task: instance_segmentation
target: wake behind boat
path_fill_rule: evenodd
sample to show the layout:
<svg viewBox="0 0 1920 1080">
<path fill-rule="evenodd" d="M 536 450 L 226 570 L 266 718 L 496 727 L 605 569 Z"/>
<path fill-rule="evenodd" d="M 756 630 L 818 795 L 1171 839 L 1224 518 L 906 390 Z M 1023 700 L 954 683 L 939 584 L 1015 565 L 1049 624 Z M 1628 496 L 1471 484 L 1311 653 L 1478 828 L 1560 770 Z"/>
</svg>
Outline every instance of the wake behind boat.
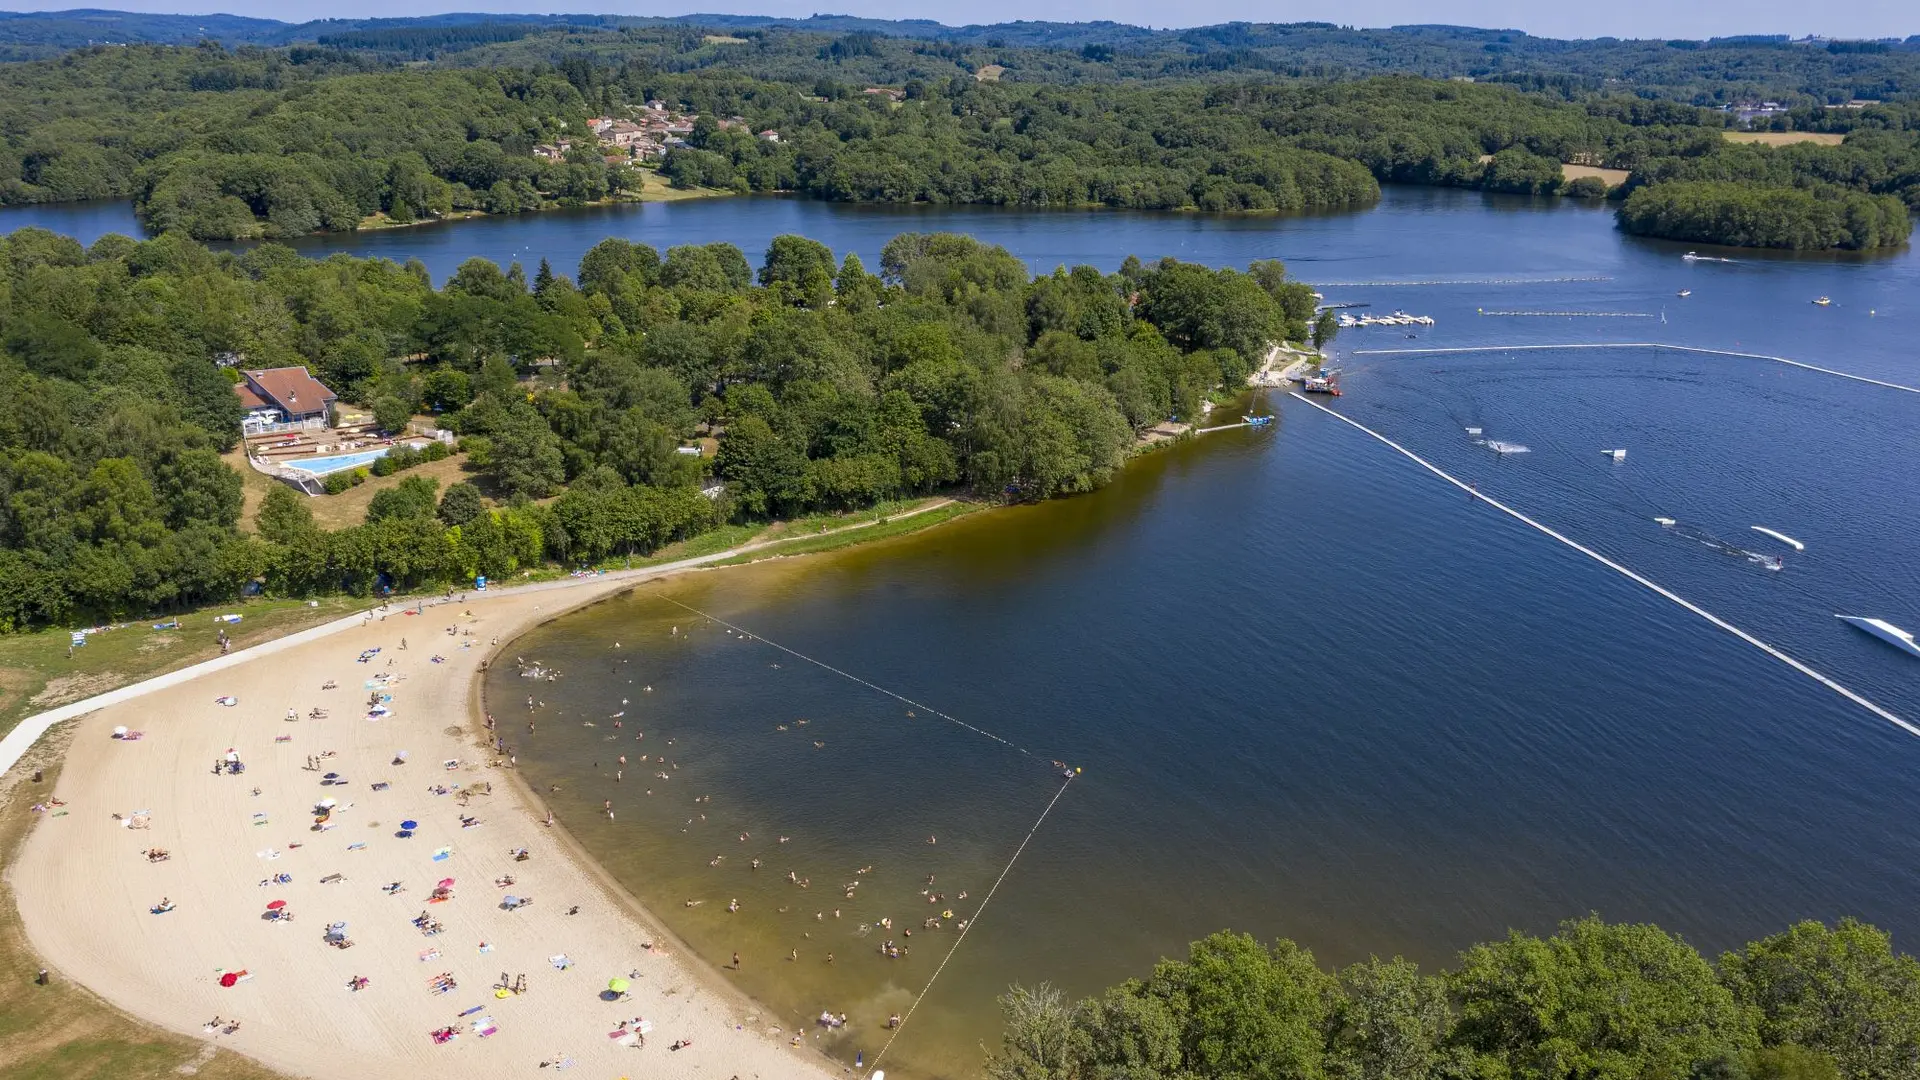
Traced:
<svg viewBox="0 0 1920 1080">
<path fill-rule="evenodd" d="M 1916 644 L 1912 634 L 1899 627 L 1878 618 L 1837 615 L 1839 619 L 1880 639 L 1911 656 L 1920 657 L 1920 644 Z"/>
</svg>

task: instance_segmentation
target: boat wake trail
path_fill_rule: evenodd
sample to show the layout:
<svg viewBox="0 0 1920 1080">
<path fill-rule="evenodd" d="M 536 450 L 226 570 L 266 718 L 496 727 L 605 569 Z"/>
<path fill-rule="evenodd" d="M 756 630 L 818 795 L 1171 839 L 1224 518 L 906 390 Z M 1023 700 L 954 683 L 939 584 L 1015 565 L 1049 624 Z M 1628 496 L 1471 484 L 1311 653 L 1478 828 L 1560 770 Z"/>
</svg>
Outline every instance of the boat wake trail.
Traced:
<svg viewBox="0 0 1920 1080">
<path fill-rule="evenodd" d="M 1373 438 L 1469 496 L 1587 557 L 1750 645 L 1878 717 L 1912 735 L 1920 737 L 1919 727 L 1781 650 L 1637 572 L 1492 497 L 1439 468 L 1392 439 L 1343 414 L 1296 393 L 1289 393 L 1291 397 Z"/>
<path fill-rule="evenodd" d="M 1702 528 L 1678 522 L 1671 518 L 1656 518 L 1671 533 L 1685 537 L 1722 554 L 1743 559 L 1770 571 L 1778 571 L 1784 568 L 1784 561 L 1777 556 L 1750 550 L 1724 540 Z"/>
</svg>

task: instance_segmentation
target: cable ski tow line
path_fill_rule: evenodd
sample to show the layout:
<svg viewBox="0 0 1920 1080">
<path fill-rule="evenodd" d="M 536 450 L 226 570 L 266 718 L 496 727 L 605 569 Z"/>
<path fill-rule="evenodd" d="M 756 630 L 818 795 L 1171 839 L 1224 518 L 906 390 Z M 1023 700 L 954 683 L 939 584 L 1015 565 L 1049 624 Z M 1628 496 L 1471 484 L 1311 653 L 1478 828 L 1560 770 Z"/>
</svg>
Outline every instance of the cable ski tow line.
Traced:
<svg viewBox="0 0 1920 1080">
<path fill-rule="evenodd" d="M 1032 756 L 1031 752 L 997 735 L 859 677 L 705 612 L 663 594 L 657 594 L 659 598 L 754 640 L 760 641 L 792 656 L 918 709 L 922 709 L 949 722 L 999 743 L 1024 755 Z"/>
<path fill-rule="evenodd" d="M 1477 285 L 1519 285 L 1602 282 L 1613 280 L 1610 276 L 1571 276 L 1567 277 L 1538 278 L 1446 279 L 1386 281 L 1343 281 L 1315 282 L 1320 287 L 1402 287 Z"/>
<path fill-rule="evenodd" d="M 901 1019 L 901 1023 L 894 1030 L 868 1067 L 867 1075 L 871 1076 L 885 1055 L 911 1018 L 918 1005 L 927 995 L 942 972 L 967 936 L 977 924 L 987 906 L 1045 820 L 1072 782 L 1070 776 L 1061 785 L 1034 823 L 965 927 L 958 936 L 941 962 Z"/>
<path fill-rule="evenodd" d="M 1309 399 L 1297 392 L 1290 392 L 1290 396 L 1368 435 L 1478 500 L 1601 564 L 1731 634 L 1910 734 L 1920 737 L 1920 728 L 1782 651 L 1640 574 L 1466 484 L 1398 443 L 1361 423 Z"/>
<path fill-rule="evenodd" d="M 1881 380 L 1772 355 L 1650 342 L 1586 343 L 1470 346 L 1460 347 L 1353 350 L 1350 355 L 1417 355 L 1588 349 L 1657 349 L 1700 354 L 1764 360 L 1903 392 L 1920 394 L 1919 388 Z"/>
</svg>

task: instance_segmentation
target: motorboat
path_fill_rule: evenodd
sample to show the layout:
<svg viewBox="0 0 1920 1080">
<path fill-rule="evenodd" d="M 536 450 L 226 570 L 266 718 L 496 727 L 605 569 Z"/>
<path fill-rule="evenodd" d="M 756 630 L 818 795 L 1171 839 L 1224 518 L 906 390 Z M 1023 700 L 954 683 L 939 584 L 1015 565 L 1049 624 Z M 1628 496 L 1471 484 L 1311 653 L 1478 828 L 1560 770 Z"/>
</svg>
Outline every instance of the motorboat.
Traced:
<svg viewBox="0 0 1920 1080">
<path fill-rule="evenodd" d="M 1677 296 L 1683 298 L 1691 296 L 1691 290 L 1682 288 L 1677 292 Z"/>
<path fill-rule="evenodd" d="M 1814 305 L 1823 307 L 1830 306 L 1832 302 L 1830 298 L 1826 296 L 1821 296 L 1811 301 Z"/>
<path fill-rule="evenodd" d="M 1913 634 L 1901 628 L 1878 618 L 1838 615 L 1837 618 L 1882 640 L 1911 656 L 1920 657 L 1920 644 L 1916 644 Z"/>
</svg>

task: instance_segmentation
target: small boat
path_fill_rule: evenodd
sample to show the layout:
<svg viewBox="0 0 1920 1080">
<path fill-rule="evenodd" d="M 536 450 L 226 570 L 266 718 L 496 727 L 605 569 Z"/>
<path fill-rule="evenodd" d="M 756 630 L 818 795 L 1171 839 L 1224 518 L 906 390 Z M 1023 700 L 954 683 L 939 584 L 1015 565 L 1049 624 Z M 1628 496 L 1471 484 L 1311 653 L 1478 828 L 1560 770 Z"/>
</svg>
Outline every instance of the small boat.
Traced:
<svg viewBox="0 0 1920 1080">
<path fill-rule="evenodd" d="M 1302 388 L 1305 393 L 1316 394 L 1323 394 L 1331 396 L 1341 396 L 1342 392 L 1335 376 L 1311 376 L 1304 381 Z"/>
<path fill-rule="evenodd" d="M 1683 288 L 1677 292 L 1677 296 L 1683 298 L 1691 296 L 1691 290 Z"/>
<path fill-rule="evenodd" d="M 1916 644 L 1912 634 L 1892 624 L 1878 618 L 1838 615 L 1837 618 L 1880 639 L 1911 656 L 1920 657 L 1920 644 Z"/>
<path fill-rule="evenodd" d="M 1272 424 L 1274 419 L 1272 415 L 1255 416 L 1251 415 L 1243 415 L 1243 421 L 1250 426 L 1258 427 Z"/>
<path fill-rule="evenodd" d="M 1612 460 L 1617 462 L 1626 460 L 1627 452 L 1625 449 L 1612 449 L 1599 451 L 1604 455 L 1609 456 Z"/>
<path fill-rule="evenodd" d="M 1823 307 L 1830 306 L 1832 302 L 1828 296 L 1821 296 L 1811 301 L 1814 305 Z"/>
</svg>

